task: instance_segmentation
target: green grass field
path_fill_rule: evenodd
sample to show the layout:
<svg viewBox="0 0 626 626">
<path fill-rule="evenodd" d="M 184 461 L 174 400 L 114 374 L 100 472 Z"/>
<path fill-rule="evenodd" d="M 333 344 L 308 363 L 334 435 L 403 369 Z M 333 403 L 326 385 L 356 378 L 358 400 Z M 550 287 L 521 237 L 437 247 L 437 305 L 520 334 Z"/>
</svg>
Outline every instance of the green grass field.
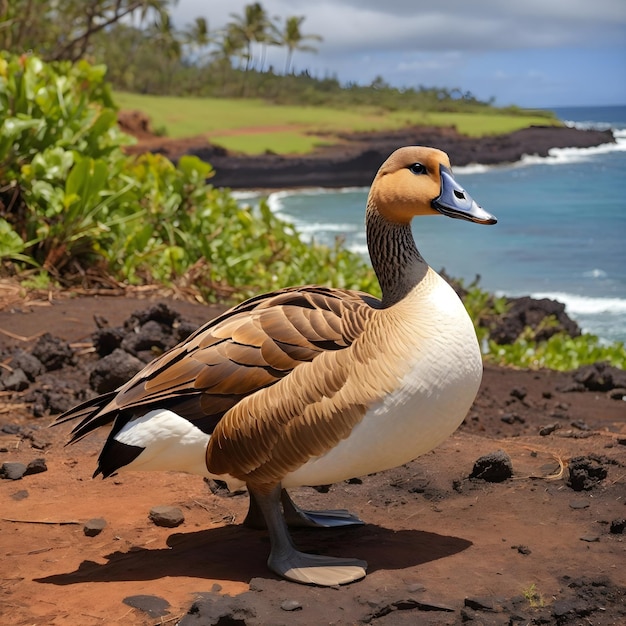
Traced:
<svg viewBox="0 0 626 626">
<path fill-rule="evenodd" d="M 165 132 L 168 137 L 179 138 L 206 134 L 210 141 L 228 149 L 250 154 L 257 154 L 269 151 L 281 154 L 306 153 L 321 145 L 337 142 L 336 134 L 342 132 L 391 130 L 413 125 L 454 126 L 461 133 L 472 136 L 508 133 L 535 124 L 560 123 L 541 116 L 501 114 L 495 111 L 482 113 L 448 113 L 407 110 L 390 112 L 370 107 L 359 107 L 348 110 L 322 107 L 284 106 L 253 99 L 186 98 L 154 96 L 117 92 L 114 98 L 121 109 L 140 109 L 150 117 L 153 129 Z"/>
</svg>

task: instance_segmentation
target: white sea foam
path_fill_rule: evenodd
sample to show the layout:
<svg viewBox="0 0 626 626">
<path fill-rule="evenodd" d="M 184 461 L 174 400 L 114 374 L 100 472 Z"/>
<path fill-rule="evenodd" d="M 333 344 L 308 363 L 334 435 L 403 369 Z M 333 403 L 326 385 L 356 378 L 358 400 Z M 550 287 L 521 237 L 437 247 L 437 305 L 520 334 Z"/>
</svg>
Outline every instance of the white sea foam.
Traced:
<svg viewBox="0 0 626 626">
<path fill-rule="evenodd" d="M 362 244 L 354 243 L 353 244 L 349 246 L 349 250 L 357 254 L 363 255 L 364 256 L 369 254 L 368 245 L 365 243 Z"/>
<path fill-rule="evenodd" d="M 231 193 L 232 197 L 238 201 L 254 200 L 255 201 L 264 196 L 260 192 L 253 190 L 232 190 Z"/>
<path fill-rule="evenodd" d="M 272 192 L 268 196 L 268 205 L 273 212 L 277 213 L 281 213 L 284 208 L 284 199 L 295 195 L 300 196 L 315 196 L 329 194 L 334 194 L 332 195 L 347 193 L 362 191 L 367 191 L 367 188 L 359 187 L 327 188 L 318 187 L 289 189 Z"/>
<path fill-rule="evenodd" d="M 620 137 L 616 136 L 616 143 L 609 143 L 587 148 L 551 148 L 547 157 L 535 155 L 523 155 L 518 165 L 532 165 L 536 164 L 555 165 L 559 165 L 576 162 L 584 162 L 597 155 L 605 154 L 613 152 L 621 152 L 626 151 L 626 136 Z"/>
<path fill-rule="evenodd" d="M 472 163 L 465 166 L 453 166 L 454 174 L 479 174 L 484 173 L 488 171 L 494 167 L 481 164 L 476 164 Z"/>
<path fill-rule="evenodd" d="M 316 222 L 306 222 L 296 221 L 295 223 L 299 232 L 304 234 L 309 233 L 318 233 L 322 232 L 327 233 L 337 232 L 342 233 L 351 233 L 361 230 L 361 225 L 354 223 L 338 223 Z"/>
<path fill-rule="evenodd" d="M 605 314 L 622 315 L 626 314 L 626 299 L 622 298 L 598 297 L 593 297 L 583 296 L 561 292 L 556 292 L 546 293 L 541 292 L 530 294 L 534 299 L 547 298 L 561 302 L 565 304 L 566 310 L 569 314 L 575 315 L 590 315 Z"/>
</svg>

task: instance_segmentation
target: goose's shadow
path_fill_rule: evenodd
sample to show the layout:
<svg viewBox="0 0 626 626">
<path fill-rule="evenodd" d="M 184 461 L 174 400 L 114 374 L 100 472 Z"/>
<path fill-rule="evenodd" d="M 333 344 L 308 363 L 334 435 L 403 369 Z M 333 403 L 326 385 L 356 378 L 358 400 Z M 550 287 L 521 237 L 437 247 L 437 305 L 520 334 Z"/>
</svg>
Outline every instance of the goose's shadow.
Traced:
<svg viewBox="0 0 626 626">
<path fill-rule="evenodd" d="M 75 571 L 35 579 L 36 582 L 60 585 L 98 582 L 153 580 L 168 576 L 182 576 L 248 582 L 255 577 L 267 577 L 271 574 L 266 566 L 269 544 L 265 533 L 236 526 L 229 526 L 186 533 L 173 533 L 167 540 L 168 548 L 132 548 L 127 552 L 116 551 L 105 556 L 107 562 L 103 564 L 84 560 Z M 453 555 L 473 545 L 466 539 L 417 530 L 394 530 L 371 524 L 355 528 L 298 530 L 292 534 L 299 549 L 308 552 L 365 559 L 368 563 L 368 572 L 403 569 Z"/>
</svg>

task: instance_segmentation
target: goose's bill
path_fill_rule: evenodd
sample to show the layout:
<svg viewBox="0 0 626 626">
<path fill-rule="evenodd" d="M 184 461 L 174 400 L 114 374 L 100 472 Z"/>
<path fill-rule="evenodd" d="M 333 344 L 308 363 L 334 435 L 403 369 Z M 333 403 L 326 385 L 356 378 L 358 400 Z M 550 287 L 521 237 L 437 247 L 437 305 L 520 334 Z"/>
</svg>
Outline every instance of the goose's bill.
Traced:
<svg viewBox="0 0 626 626">
<path fill-rule="evenodd" d="M 440 195 L 430 203 L 432 208 L 444 215 L 454 218 L 462 219 L 481 224 L 494 224 L 498 221 L 494 216 L 482 209 L 471 197 L 457 182 L 454 178 L 451 171 L 446 166 L 440 165 L 440 172 L 441 188 Z"/>
</svg>

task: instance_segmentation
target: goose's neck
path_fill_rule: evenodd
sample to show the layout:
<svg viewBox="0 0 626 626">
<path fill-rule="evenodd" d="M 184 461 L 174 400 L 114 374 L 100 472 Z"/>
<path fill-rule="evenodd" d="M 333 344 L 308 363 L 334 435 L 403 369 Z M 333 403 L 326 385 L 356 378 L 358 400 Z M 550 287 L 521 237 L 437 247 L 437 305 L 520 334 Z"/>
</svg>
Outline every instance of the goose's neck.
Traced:
<svg viewBox="0 0 626 626">
<path fill-rule="evenodd" d="M 391 222 L 382 217 L 374 206 L 368 204 L 366 216 L 366 224 L 367 242 L 373 268 L 376 274 L 381 287 L 383 307 L 389 307 L 400 301 L 410 293 L 424 277 L 428 269 L 428 265 L 418 251 L 413 237 L 410 224 L 399 224 Z"/>
</svg>

